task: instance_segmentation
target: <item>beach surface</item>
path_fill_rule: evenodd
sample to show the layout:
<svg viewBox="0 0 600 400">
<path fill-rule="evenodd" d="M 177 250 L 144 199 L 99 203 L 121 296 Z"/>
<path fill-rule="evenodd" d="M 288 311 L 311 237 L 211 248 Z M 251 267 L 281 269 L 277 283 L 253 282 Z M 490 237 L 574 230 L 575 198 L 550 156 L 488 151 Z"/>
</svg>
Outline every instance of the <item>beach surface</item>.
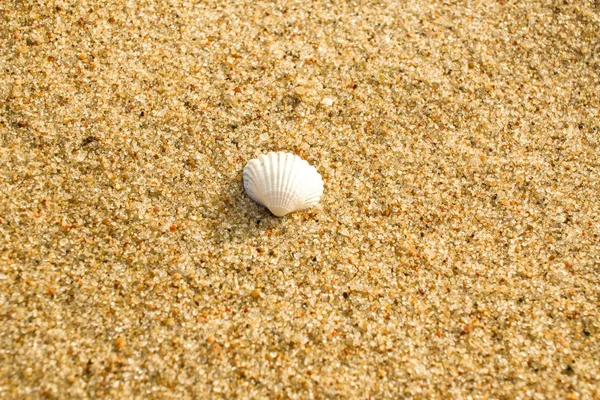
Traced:
<svg viewBox="0 0 600 400">
<path fill-rule="evenodd" d="M 0 4 L 0 399 L 396 399 L 403 398 L 600 399 L 600 1 L 577 1 L 215 1 L 29 1 L 6 0 Z M 319 206 L 278 219 L 248 197 L 242 186 L 242 169 L 249 160 L 269 151 L 294 152 L 319 170 L 326 187 Z"/>
</svg>

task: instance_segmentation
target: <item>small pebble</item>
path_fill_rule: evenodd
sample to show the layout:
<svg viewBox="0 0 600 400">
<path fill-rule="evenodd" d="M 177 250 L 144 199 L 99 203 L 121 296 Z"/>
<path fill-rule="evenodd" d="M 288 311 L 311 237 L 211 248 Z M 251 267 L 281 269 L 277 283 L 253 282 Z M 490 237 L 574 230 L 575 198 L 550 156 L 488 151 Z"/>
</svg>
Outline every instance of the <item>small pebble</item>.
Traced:
<svg viewBox="0 0 600 400">
<path fill-rule="evenodd" d="M 302 87 L 303 86 L 299 86 L 295 88 L 295 93 L 300 96 L 301 96 L 305 95 L 307 91 L 306 88 Z"/>
<path fill-rule="evenodd" d="M 321 104 L 326 107 L 331 107 L 334 101 L 333 99 L 329 97 L 326 97 L 322 99 Z"/>
</svg>

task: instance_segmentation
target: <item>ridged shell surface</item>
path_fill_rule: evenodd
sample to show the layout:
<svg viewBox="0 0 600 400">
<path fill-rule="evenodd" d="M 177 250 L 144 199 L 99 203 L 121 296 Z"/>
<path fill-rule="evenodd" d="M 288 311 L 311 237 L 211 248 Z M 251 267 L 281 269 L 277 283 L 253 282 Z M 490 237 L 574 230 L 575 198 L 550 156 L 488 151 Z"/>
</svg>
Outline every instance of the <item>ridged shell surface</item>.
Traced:
<svg viewBox="0 0 600 400">
<path fill-rule="evenodd" d="M 320 175 L 314 167 L 309 165 L 308 162 L 293 154 L 282 152 L 270 152 L 248 162 L 244 169 L 243 176 L 245 190 L 254 201 L 266 207 L 275 215 L 280 217 L 292 212 L 308 208 L 318 203 L 323 192 L 323 181 Z"/>
</svg>

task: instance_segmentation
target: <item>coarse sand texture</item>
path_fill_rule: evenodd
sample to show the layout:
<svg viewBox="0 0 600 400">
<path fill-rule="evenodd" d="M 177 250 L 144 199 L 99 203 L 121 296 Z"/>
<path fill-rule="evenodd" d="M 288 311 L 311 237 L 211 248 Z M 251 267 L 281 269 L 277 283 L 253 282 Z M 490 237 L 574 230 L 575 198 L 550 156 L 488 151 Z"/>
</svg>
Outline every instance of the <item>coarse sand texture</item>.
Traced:
<svg viewBox="0 0 600 400">
<path fill-rule="evenodd" d="M 600 399 L 600 2 L 596 0 L 379 0 L 268 0 L 1 0 L 0 11 L 0 399 L 470 399 Z M 277 218 L 245 192 L 242 172 L 249 161 L 271 151 L 295 154 L 316 168 L 326 186 L 318 205 Z"/>
</svg>

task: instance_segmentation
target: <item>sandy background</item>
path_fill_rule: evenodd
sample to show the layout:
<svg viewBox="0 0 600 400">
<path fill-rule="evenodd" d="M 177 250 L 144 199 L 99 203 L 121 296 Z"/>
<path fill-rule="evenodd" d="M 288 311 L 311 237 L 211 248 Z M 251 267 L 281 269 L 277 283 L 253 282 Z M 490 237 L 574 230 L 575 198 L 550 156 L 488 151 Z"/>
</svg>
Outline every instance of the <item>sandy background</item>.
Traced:
<svg viewBox="0 0 600 400">
<path fill-rule="evenodd" d="M 600 399 L 600 3 L 596 1 L 279 1 L 49 1 L 8 1 L 0 2 L 0 394 L 2 399 L 344 398 L 549 398 Z M 319 207 L 278 219 L 244 195 L 240 177 L 245 162 L 269 150 L 287 150 L 306 158 L 325 178 L 325 193 Z"/>
</svg>

